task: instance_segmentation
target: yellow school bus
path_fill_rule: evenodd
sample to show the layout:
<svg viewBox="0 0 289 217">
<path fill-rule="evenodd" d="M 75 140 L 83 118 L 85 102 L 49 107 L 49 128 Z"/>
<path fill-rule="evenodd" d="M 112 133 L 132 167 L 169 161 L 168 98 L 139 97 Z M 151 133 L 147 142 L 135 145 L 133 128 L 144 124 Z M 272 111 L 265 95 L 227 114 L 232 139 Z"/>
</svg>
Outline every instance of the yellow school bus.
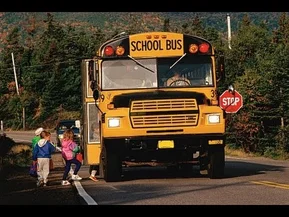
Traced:
<svg viewBox="0 0 289 217">
<path fill-rule="evenodd" d="M 121 34 L 102 44 L 99 48 L 95 57 L 82 60 L 83 116 L 83 147 L 85 155 L 85 164 L 97 166 L 100 177 L 108 182 L 121 181 L 124 167 L 142 166 L 156 166 L 161 165 L 170 168 L 192 168 L 197 164 L 201 174 L 206 175 L 210 178 L 220 178 L 224 175 L 225 161 L 224 149 L 225 145 L 225 114 L 219 106 L 217 91 L 217 82 L 224 76 L 223 56 L 217 55 L 211 43 L 205 39 L 195 36 L 171 32 L 146 32 L 132 35 Z"/>
</svg>

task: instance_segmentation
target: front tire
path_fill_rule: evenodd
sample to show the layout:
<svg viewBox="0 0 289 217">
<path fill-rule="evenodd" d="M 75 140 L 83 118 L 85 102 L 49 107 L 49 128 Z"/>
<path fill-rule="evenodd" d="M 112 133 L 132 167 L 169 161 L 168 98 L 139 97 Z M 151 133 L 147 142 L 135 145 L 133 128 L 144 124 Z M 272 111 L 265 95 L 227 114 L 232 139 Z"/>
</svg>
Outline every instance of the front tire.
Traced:
<svg viewBox="0 0 289 217">
<path fill-rule="evenodd" d="M 217 147 L 212 146 L 214 147 L 210 147 L 209 152 L 209 158 L 208 171 L 208 175 L 210 179 L 223 178 L 224 174 L 225 166 L 225 151 L 223 146 L 221 147 L 217 146 Z"/>
<path fill-rule="evenodd" d="M 122 162 L 119 153 L 111 148 L 106 144 L 105 143 L 102 150 L 103 154 L 103 166 L 102 164 L 103 170 L 104 180 L 107 182 L 116 182 L 121 180 L 122 172 Z"/>
</svg>

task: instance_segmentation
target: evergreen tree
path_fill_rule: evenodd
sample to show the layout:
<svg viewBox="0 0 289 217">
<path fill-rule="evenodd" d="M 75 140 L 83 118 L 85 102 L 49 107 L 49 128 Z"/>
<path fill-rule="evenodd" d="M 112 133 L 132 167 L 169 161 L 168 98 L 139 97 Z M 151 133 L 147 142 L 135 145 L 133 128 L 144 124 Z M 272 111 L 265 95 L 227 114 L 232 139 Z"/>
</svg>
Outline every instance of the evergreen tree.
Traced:
<svg viewBox="0 0 289 217">
<path fill-rule="evenodd" d="M 168 18 L 164 20 L 163 31 L 166 32 L 170 32 L 171 30 L 170 23 L 170 19 Z"/>
</svg>

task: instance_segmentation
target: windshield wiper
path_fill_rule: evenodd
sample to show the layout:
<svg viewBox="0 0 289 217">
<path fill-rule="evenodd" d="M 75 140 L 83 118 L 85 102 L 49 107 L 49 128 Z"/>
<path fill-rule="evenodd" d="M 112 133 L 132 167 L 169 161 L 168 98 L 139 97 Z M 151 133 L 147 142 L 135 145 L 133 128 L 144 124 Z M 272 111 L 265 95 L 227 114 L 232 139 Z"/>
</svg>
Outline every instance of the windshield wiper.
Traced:
<svg viewBox="0 0 289 217">
<path fill-rule="evenodd" d="M 131 59 L 136 63 L 142 67 L 152 72 L 153 73 L 155 73 L 153 70 L 147 67 L 141 63 L 140 62 L 129 55 L 127 56 Z"/>
<path fill-rule="evenodd" d="M 172 64 L 169 68 L 172 69 L 184 56 L 185 58 L 186 53 L 184 53 L 181 57 Z"/>
</svg>

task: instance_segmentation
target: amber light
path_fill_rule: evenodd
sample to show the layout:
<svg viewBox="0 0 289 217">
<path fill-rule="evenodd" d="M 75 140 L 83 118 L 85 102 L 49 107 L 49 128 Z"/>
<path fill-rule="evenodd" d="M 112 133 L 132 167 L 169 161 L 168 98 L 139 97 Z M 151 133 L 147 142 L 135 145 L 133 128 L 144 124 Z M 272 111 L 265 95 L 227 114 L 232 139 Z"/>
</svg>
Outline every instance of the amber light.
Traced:
<svg viewBox="0 0 289 217">
<path fill-rule="evenodd" d="M 218 100 L 213 100 L 212 98 L 211 103 L 211 105 L 217 106 L 218 104 Z"/>
<path fill-rule="evenodd" d="M 147 35 L 146 37 L 147 39 L 151 39 L 153 37 L 151 35 Z"/>
<path fill-rule="evenodd" d="M 198 46 L 195 44 L 190 44 L 189 51 L 191 53 L 196 53 L 198 50 Z"/>
<path fill-rule="evenodd" d="M 124 47 L 120 46 L 117 46 L 116 51 L 116 55 L 120 56 L 124 54 L 125 50 Z"/>
<path fill-rule="evenodd" d="M 202 53 L 207 53 L 209 49 L 209 44 L 205 43 L 203 43 L 199 45 L 199 51 Z"/>
<path fill-rule="evenodd" d="M 114 54 L 114 50 L 113 47 L 109 46 L 107 46 L 106 48 L 105 46 L 104 53 L 106 56 L 112 56 Z"/>
<path fill-rule="evenodd" d="M 114 109 L 114 104 L 111 103 L 107 105 L 107 109 Z"/>
</svg>

